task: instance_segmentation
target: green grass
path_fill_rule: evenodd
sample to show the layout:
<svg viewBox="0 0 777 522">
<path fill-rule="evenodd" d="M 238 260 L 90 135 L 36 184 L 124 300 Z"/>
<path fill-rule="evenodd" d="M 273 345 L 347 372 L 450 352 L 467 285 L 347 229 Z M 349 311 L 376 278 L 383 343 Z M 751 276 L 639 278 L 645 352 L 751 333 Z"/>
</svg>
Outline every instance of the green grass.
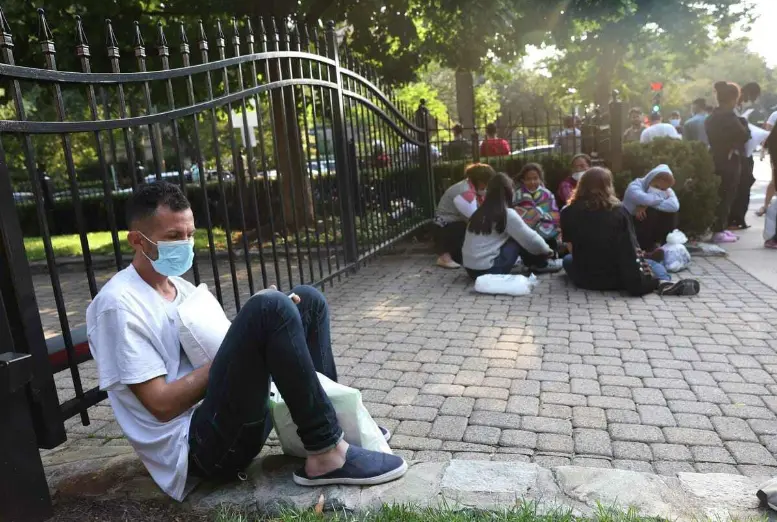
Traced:
<svg viewBox="0 0 777 522">
<path fill-rule="evenodd" d="M 57 258 L 66 257 L 81 257 L 83 253 L 79 234 L 52 236 L 52 247 Z M 86 234 L 90 252 L 94 255 L 110 255 L 114 252 L 111 232 L 94 232 Z M 45 260 L 44 240 L 40 237 L 28 237 L 23 239 L 28 261 L 36 261 Z M 208 239 L 206 230 L 197 230 L 195 234 L 195 248 L 199 251 L 208 250 Z M 214 241 L 217 251 L 226 249 L 226 235 L 223 229 L 213 229 Z M 126 254 L 131 254 L 132 250 L 126 241 L 127 231 L 119 231 L 118 235 L 122 251 Z"/>
<path fill-rule="evenodd" d="M 409 506 L 384 507 L 377 511 L 356 515 L 343 512 L 320 512 L 322 510 L 292 511 L 270 518 L 224 508 L 218 511 L 214 519 L 215 522 L 258 522 L 262 521 L 283 522 L 456 522 L 661 522 L 659 518 L 640 516 L 636 509 L 623 510 L 599 506 L 592 518 L 576 517 L 569 509 L 559 509 L 547 512 L 538 510 L 536 503 L 526 502 L 510 510 L 490 511 L 471 509 L 454 510 L 449 508 L 416 508 Z"/>
<path fill-rule="evenodd" d="M 356 217 L 357 239 L 361 247 L 368 248 L 381 242 L 384 237 L 392 237 L 404 226 L 410 227 L 422 218 L 406 216 L 400 223 L 391 222 L 387 216 L 377 212 L 370 212 L 364 218 Z M 290 234 L 286 237 L 276 234 L 276 245 L 281 250 L 286 242 L 294 250 L 298 237 L 301 249 L 306 250 L 309 242 L 311 248 L 333 246 L 342 242 L 339 219 L 333 217 L 328 220 L 327 231 L 320 230 L 317 236 L 315 230 L 301 230 L 296 234 Z M 83 253 L 79 234 L 52 236 L 52 247 L 56 258 L 74 257 L 81 258 Z M 87 241 L 92 255 L 113 255 L 113 245 L 111 232 L 88 232 Z M 42 237 L 25 237 L 24 242 L 28 260 L 33 261 L 45 260 L 45 251 Z M 220 251 L 227 251 L 227 236 L 223 229 L 213 228 L 215 250 Z M 195 249 L 202 252 L 209 251 L 207 231 L 198 229 L 195 233 Z M 127 231 L 119 231 L 118 236 L 122 252 L 130 255 L 132 251 L 126 241 Z M 232 231 L 232 243 L 239 249 L 243 249 L 242 232 Z M 263 238 L 263 248 L 271 248 L 272 242 L 267 238 Z M 249 245 L 252 250 L 256 248 L 256 239 L 251 239 Z"/>
</svg>

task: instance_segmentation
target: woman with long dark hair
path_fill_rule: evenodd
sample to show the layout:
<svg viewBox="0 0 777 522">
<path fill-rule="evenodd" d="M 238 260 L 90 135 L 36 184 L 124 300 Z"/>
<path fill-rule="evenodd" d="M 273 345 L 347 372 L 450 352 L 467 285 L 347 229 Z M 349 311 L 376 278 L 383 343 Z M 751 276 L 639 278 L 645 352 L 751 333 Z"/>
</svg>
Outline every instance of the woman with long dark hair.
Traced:
<svg viewBox="0 0 777 522">
<path fill-rule="evenodd" d="M 541 236 L 526 224 L 513 208 L 514 191 L 512 181 L 505 173 L 498 173 L 489 182 L 485 199 L 471 217 L 468 225 L 462 250 L 463 265 L 472 279 L 485 274 L 509 274 L 520 256 L 527 266 L 538 264 L 537 258 L 544 258 L 544 272 L 558 271 L 562 268 L 558 260 L 548 260 L 554 253 Z"/>
<path fill-rule="evenodd" d="M 583 174 L 569 203 L 561 212 L 561 226 L 563 238 L 572 253 L 564 258 L 563 266 L 575 286 L 591 290 L 624 290 L 632 295 L 639 296 L 656 291 L 662 295 L 696 295 L 699 290 L 698 282 L 691 280 L 671 282 L 671 278 L 660 263 L 644 258 L 638 244 L 632 219 L 615 194 L 611 171 L 596 167 L 590 169 Z"/>
<path fill-rule="evenodd" d="M 719 105 L 707 119 L 705 124 L 716 173 L 721 179 L 718 193 L 720 199 L 716 213 L 716 220 L 713 227 L 713 241 L 719 243 L 730 243 L 738 240 L 738 236 L 727 230 L 731 208 L 738 191 L 745 154 L 745 145 L 750 139 L 751 135 L 747 122 L 736 114 L 735 109 L 741 97 L 741 90 L 737 84 L 728 82 L 717 82 L 714 87 Z"/>
</svg>

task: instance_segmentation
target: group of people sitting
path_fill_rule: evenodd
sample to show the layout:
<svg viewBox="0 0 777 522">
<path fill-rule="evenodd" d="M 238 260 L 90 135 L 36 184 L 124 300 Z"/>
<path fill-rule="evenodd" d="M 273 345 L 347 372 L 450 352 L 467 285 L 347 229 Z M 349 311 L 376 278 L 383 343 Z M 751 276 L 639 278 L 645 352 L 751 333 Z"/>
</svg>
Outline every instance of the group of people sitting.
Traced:
<svg viewBox="0 0 777 522">
<path fill-rule="evenodd" d="M 473 164 L 466 170 L 466 179 L 451 186 L 443 195 L 438 205 L 435 221 L 439 267 L 453 269 L 463 267 L 473 280 L 484 274 L 509 274 L 521 265 L 532 273 L 550 273 L 564 270 L 577 287 L 593 290 L 624 290 L 633 295 L 642 295 L 655 291 L 663 295 L 696 295 L 699 291 L 699 283 L 693 279 L 673 282 L 663 265 L 663 245 L 667 235 L 675 229 L 680 205 L 673 188 L 675 179 L 668 165 L 660 165 L 646 175 L 630 184 L 622 202 L 616 197 L 611 172 L 604 168 L 591 166 L 591 158 L 580 154 L 572 160 L 572 173 L 560 184 L 556 196 L 545 186 L 543 168 L 535 163 L 528 163 L 513 179 L 485 164 Z"/>
</svg>

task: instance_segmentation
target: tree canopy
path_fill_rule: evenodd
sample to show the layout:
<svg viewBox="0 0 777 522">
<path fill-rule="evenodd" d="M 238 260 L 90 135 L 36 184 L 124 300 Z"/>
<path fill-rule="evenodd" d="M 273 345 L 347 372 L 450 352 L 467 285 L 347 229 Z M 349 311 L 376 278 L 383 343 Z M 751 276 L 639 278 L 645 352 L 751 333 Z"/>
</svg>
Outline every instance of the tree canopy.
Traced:
<svg viewBox="0 0 777 522">
<path fill-rule="evenodd" d="M 613 88 L 619 89 L 627 96 L 633 96 L 649 88 L 650 81 L 668 81 L 703 62 L 715 43 L 730 36 L 732 28 L 738 23 L 748 19 L 748 3 L 739 0 L 572 0 L 551 30 L 550 42 L 562 51 L 560 57 L 552 62 L 551 70 L 554 76 L 562 78 L 584 95 L 600 104 L 606 103 Z"/>
</svg>

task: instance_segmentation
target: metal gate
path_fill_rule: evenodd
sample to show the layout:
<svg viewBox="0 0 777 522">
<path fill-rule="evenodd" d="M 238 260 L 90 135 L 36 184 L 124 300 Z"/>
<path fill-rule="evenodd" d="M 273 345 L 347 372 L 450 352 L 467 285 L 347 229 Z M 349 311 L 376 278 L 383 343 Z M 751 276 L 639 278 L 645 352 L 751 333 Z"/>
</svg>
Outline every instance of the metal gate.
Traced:
<svg viewBox="0 0 777 522">
<path fill-rule="evenodd" d="M 205 28 L 201 21 L 191 44 L 185 27 L 159 22 L 152 57 L 136 23 L 133 72 L 121 71 L 121 48 L 109 19 L 103 28 L 110 71 L 92 72 L 93 49 L 79 17 L 72 20 L 77 60 L 81 71 L 57 70 L 57 49 L 43 10 L 39 10 L 41 64 L 15 64 L 12 25 L 0 11 L 0 263 L 0 353 L 30 354 L 13 360 L 31 382 L 14 388 L 29 407 L 38 447 L 51 449 L 65 441 L 64 420 L 77 415 L 88 425 L 88 408 L 106 397 L 97 388 L 84 390 L 78 364 L 90 358 L 82 320 L 84 303 L 72 303 L 61 272 L 54 240 L 62 234 L 75 234 L 82 266 L 77 279 L 92 298 L 109 275 L 131 262 L 120 233 L 126 225 L 122 212 L 128 193 L 142 184 L 165 180 L 179 184 L 189 195 L 201 235 L 191 281 L 207 282 L 227 310 L 234 313 L 255 291 L 275 283 L 281 290 L 301 283 L 323 285 L 355 269 L 368 258 L 427 223 L 435 208 L 426 107 L 410 110 L 397 102 L 372 71 L 356 62 L 340 43 L 334 26 L 308 28 L 288 20 L 232 20 L 225 35 L 222 25 Z M 51 288 L 52 324 L 45 324 L 40 312 L 43 289 L 35 286 L 23 238 L 39 235 Z M 66 370 L 72 379 L 73 397 L 60 403 L 52 375 Z M 26 420 L 4 412 L 3 439 Z M 109 234 L 109 247 L 94 252 L 94 233 Z M 15 366 L 0 359 L 0 381 Z M 179 35 L 171 46 L 165 32 Z M 11 400 L 0 392 L 0 407 Z"/>
</svg>

